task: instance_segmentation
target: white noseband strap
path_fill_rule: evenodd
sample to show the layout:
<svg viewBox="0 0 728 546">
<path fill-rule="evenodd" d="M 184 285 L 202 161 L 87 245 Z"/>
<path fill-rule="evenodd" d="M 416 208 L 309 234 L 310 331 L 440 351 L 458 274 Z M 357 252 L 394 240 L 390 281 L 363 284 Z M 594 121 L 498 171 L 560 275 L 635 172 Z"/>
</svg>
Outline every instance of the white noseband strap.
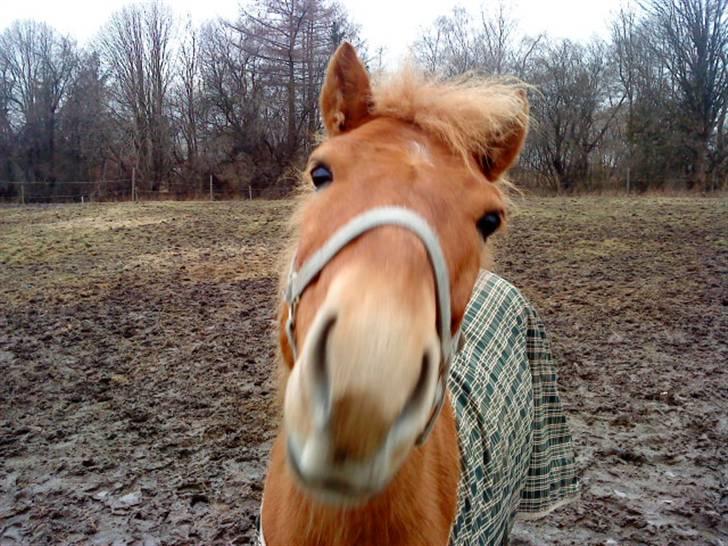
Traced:
<svg viewBox="0 0 728 546">
<path fill-rule="evenodd" d="M 331 260 L 349 243 L 364 233 L 377 227 L 386 226 L 398 226 L 407 229 L 417 235 L 426 248 L 435 277 L 437 294 L 438 333 L 440 338 L 441 358 L 438 387 L 433 405 L 433 412 L 425 428 L 417 439 L 417 444 L 421 445 L 430 433 L 444 402 L 446 381 L 451 359 L 458 347 L 460 331 L 455 336 L 451 336 L 451 314 L 449 273 L 438 237 L 423 217 L 404 207 L 388 206 L 372 209 L 358 215 L 338 230 L 296 272 L 295 265 L 295 255 L 291 264 L 285 296 L 289 309 L 286 325 L 286 334 L 295 359 L 298 354 L 295 335 L 295 321 L 298 302 L 306 288 Z"/>
</svg>

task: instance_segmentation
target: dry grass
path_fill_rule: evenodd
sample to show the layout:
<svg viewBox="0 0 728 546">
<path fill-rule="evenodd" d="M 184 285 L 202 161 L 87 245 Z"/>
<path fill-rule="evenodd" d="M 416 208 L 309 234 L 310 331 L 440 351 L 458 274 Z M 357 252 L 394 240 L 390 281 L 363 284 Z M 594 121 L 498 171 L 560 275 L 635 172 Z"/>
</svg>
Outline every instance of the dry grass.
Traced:
<svg viewBox="0 0 728 546">
<path fill-rule="evenodd" d="M 110 281 L 133 269 L 146 271 L 153 278 L 173 268 L 185 267 L 191 278 L 231 278 L 244 279 L 269 275 L 276 259 L 270 249 L 276 248 L 276 236 L 287 222 L 288 204 L 281 202 L 253 202 L 235 201 L 217 203 L 187 202 L 94 204 L 4 209 L 0 222 L 0 265 L 8 270 L 7 296 L 18 302 L 29 299 L 40 293 L 55 294 L 64 299 Z"/>
</svg>

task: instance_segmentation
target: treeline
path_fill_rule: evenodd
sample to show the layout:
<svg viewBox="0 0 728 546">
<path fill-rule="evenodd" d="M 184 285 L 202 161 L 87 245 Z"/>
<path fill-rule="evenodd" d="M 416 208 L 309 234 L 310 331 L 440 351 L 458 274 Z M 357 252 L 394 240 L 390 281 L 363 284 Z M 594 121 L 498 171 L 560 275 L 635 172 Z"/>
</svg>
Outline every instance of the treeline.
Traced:
<svg viewBox="0 0 728 546">
<path fill-rule="evenodd" d="M 321 132 L 317 96 L 329 57 L 343 39 L 351 40 L 367 55 L 359 30 L 342 7 L 333 0 L 253 0 L 234 21 L 217 20 L 198 26 L 179 20 L 167 4 L 153 0 L 114 12 L 92 43 L 82 48 L 44 23 L 17 21 L 0 33 L 0 198 L 48 200 L 82 196 L 93 199 L 130 197 L 132 177 L 139 195 L 182 197 L 218 194 L 274 197 L 288 193 L 295 182 L 297 169 Z M 634 12 L 621 11 L 611 25 L 611 40 L 579 43 L 540 36 L 522 36 L 504 4 L 476 13 L 459 9 L 436 20 L 413 45 L 414 56 L 425 70 L 447 76 L 471 72 L 518 77 L 533 85 L 531 96 L 534 125 L 516 177 L 521 184 L 561 191 L 625 188 L 636 191 L 669 187 L 705 191 L 725 187 L 728 174 L 728 26 L 726 0 L 652 0 Z"/>
<path fill-rule="evenodd" d="M 343 39 L 359 43 L 358 31 L 340 6 L 329 0 L 256 0 L 233 21 L 216 20 L 197 27 L 179 20 L 167 4 L 154 0 L 128 6 L 112 15 L 91 45 L 83 49 L 45 24 L 33 21 L 17 21 L 0 34 L 0 195 L 8 199 L 42 200 L 86 194 L 87 198 L 130 198 L 132 176 L 139 196 L 182 197 L 208 194 L 211 178 L 215 194 L 273 196 L 288 193 L 296 176 L 294 167 L 312 145 L 319 128 L 318 94 L 330 55 Z"/>
<path fill-rule="evenodd" d="M 706 191 L 724 188 L 728 181 L 728 0 L 646 0 L 636 12 L 621 11 L 611 23 L 611 40 L 595 39 L 585 44 L 564 40 L 551 40 L 547 36 L 519 37 L 516 22 L 502 4 L 490 12 L 470 13 L 460 8 L 436 21 L 416 43 L 414 52 L 422 65 L 431 72 L 452 75 L 471 71 L 500 75 L 514 75 L 534 86 L 531 98 L 534 125 L 515 177 L 524 185 L 540 185 L 558 191 L 622 188 L 638 191 L 667 188 Z"/>
</svg>

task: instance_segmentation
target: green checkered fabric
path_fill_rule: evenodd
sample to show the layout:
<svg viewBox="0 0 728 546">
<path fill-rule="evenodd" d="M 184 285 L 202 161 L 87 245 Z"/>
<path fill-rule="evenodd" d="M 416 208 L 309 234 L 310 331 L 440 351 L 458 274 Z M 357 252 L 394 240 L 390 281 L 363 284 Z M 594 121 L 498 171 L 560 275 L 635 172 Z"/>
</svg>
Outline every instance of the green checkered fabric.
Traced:
<svg viewBox="0 0 728 546">
<path fill-rule="evenodd" d="M 543 514 L 577 494 L 578 489 L 571 438 L 558 394 L 556 369 L 544 327 L 534 308 L 515 287 L 493 273 L 482 271 L 478 279 L 464 319 L 463 330 L 466 342 L 453 362 L 449 379 L 451 402 L 456 413 L 460 445 L 462 474 L 459 492 L 458 513 L 451 535 L 452 545 L 494 545 L 507 543 L 517 512 Z"/>
</svg>

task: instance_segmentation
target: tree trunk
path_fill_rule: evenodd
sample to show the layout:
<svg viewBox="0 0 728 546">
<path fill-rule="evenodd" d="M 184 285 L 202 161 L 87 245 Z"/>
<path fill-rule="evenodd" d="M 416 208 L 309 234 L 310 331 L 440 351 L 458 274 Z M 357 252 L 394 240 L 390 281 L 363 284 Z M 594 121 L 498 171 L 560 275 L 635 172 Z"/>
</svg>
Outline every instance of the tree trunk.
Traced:
<svg viewBox="0 0 728 546">
<path fill-rule="evenodd" d="M 701 192 L 705 191 L 707 187 L 708 155 L 709 137 L 703 133 L 704 134 L 700 134 L 697 139 L 696 153 L 694 163 L 692 189 Z"/>
<path fill-rule="evenodd" d="M 287 149 L 288 161 L 294 157 L 297 147 L 296 142 L 296 100 L 295 77 L 295 68 L 292 56 L 289 56 L 288 66 L 287 105 Z"/>
</svg>

